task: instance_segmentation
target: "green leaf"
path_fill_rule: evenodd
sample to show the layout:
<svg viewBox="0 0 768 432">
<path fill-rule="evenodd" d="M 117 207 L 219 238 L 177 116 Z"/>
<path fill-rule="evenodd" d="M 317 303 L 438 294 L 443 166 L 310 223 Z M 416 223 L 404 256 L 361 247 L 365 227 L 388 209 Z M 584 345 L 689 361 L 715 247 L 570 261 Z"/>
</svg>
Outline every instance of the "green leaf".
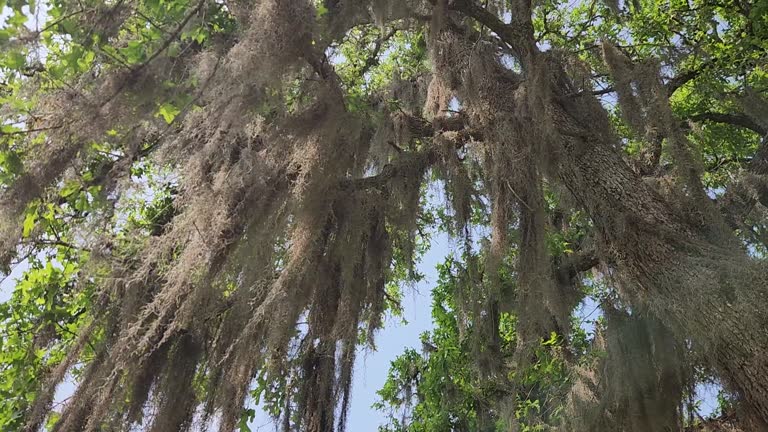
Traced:
<svg viewBox="0 0 768 432">
<path fill-rule="evenodd" d="M 248 424 L 249 422 L 254 420 L 255 416 L 255 409 L 245 409 L 238 424 L 239 432 L 252 432 Z"/>
<path fill-rule="evenodd" d="M 550 338 L 542 343 L 542 345 L 547 346 L 556 345 L 558 341 L 558 337 L 557 333 L 553 331 L 554 332 L 551 332 Z"/>
<path fill-rule="evenodd" d="M 10 26 L 17 27 L 23 26 L 27 22 L 28 18 L 24 13 L 17 9 L 11 17 L 7 19 L 7 22 Z"/>
<path fill-rule="evenodd" d="M 89 50 L 84 52 L 82 56 L 77 60 L 77 64 L 80 68 L 84 70 L 89 68 L 95 58 L 95 52 Z"/>
<path fill-rule="evenodd" d="M 157 117 L 161 116 L 165 121 L 166 123 L 171 124 L 174 120 L 177 115 L 182 111 L 172 104 L 166 102 L 159 106 L 156 116 Z"/>
<path fill-rule="evenodd" d="M 65 183 L 64 187 L 60 190 L 60 196 L 64 198 L 66 198 L 70 196 L 76 192 L 80 190 L 80 185 L 78 182 L 72 181 L 68 181 L 70 182 Z"/>
<path fill-rule="evenodd" d="M 24 220 L 23 225 L 23 237 L 26 238 L 30 235 L 36 224 L 38 218 L 38 214 L 36 210 L 32 212 L 28 212 Z"/>
<path fill-rule="evenodd" d="M 145 43 L 140 40 L 133 40 L 128 42 L 126 47 L 120 50 L 121 54 L 124 56 L 126 61 L 131 64 L 136 64 L 140 63 L 144 60 L 145 54 Z"/>
<path fill-rule="evenodd" d="M 327 14 L 329 11 L 327 7 L 323 4 L 322 3 L 317 6 L 316 11 L 317 18 L 320 18 Z"/>
<path fill-rule="evenodd" d="M 18 51 L 9 51 L 6 55 L 2 62 L 4 66 L 10 69 L 17 70 L 21 70 L 26 64 L 26 58 L 24 54 Z"/>
<path fill-rule="evenodd" d="M 23 168 L 23 164 L 19 155 L 11 151 L 5 152 L 0 152 L 0 168 L 8 174 L 13 175 L 19 174 Z"/>
</svg>

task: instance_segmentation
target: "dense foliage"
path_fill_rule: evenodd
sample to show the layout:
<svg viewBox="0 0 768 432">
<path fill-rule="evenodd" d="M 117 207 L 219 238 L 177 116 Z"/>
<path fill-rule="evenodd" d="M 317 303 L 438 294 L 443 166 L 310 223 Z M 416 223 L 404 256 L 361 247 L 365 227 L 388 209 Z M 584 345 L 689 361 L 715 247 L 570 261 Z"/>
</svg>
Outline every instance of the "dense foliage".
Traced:
<svg viewBox="0 0 768 432">
<path fill-rule="evenodd" d="M 768 2 L 747 0 L 537 0 L 50 0 L 0 0 L 0 270 L 5 275 L 0 313 L 0 430 L 25 431 L 248 429 L 251 402 L 258 402 L 287 430 L 344 430 L 356 353 L 373 347 L 385 313 L 400 314 L 403 290 L 422 277 L 414 265 L 437 231 L 449 234 L 463 248 L 447 257 L 432 293 L 435 329 L 422 336 L 423 350 L 409 349 L 394 361 L 376 407 L 390 416 L 385 431 L 577 431 L 766 430 L 768 419 Z M 704 382 L 721 385 L 720 408 L 708 418 L 698 415 L 696 388 Z M 600 318 L 587 326 L 578 311 L 585 303 L 600 308 Z M 63 400 L 56 390 L 63 381 L 76 388 Z M 427 198 L 436 187 L 445 199 Z"/>
</svg>

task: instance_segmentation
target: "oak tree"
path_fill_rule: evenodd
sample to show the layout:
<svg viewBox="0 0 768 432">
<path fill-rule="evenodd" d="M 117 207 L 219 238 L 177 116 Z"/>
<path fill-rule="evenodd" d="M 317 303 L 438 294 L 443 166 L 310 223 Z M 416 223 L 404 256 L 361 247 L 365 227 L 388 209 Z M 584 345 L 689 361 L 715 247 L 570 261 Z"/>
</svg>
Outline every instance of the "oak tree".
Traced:
<svg viewBox="0 0 768 432">
<path fill-rule="evenodd" d="M 668 431 L 696 427 L 688 402 L 701 379 L 718 380 L 730 401 L 726 428 L 768 429 L 768 143 L 768 2 L 745 0 L 577 0 L 218 0 L 0 0 L 5 21 L 0 31 L 0 264 L 6 274 L 21 263 L 27 269 L 0 310 L 0 427 L 9 430 L 188 430 L 196 427 L 247 428 L 247 401 L 257 399 L 289 430 L 344 430 L 356 355 L 361 345 L 372 347 L 385 314 L 398 312 L 403 287 L 420 276 L 414 266 L 436 229 L 450 234 L 462 248 L 459 260 L 446 262 L 435 294 L 437 327 L 424 355 L 412 351 L 396 362 L 381 405 L 419 409 L 392 424 L 404 430 Z M 574 321 L 574 311 L 590 297 L 604 312 L 592 339 Z M 56 387 L 66 379 L 77 385 L 65 404 L 55 400 Z M 411 395 L 416 371 L 431 381 Z M 444 200 L 426 199 L 428 186 L 443 191 Z M 448 388 L 445 405 L 430 405 Z"/>
</svg>

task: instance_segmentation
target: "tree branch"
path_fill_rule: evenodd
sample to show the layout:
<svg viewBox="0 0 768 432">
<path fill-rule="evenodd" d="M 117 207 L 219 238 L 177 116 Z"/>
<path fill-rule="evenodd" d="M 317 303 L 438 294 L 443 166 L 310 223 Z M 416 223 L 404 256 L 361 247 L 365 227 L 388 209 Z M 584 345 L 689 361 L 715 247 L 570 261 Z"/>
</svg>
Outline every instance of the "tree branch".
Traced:
<svg viewBox="0 0 768 432">
<path fill-rule="evenodd" d="M 591 94 L 595 96 L 599 96 L 604 95 L 611 93 L 612 93 L 616 90 L 611 86 L 612 87 L 608 87 L 598 90 L 592 91 Z"/>
<path fill-rule="evenodd" d="M 422 172 L 437 162 L 440 154 L 436 146 L 430 146 L 418 151 L 406 152 L 401 149 L 397 152 L 401 155 L 394 163 L 385 165 L 380 174 L 361 178 L 353 178 L 343 179 L 340 184 L 341 190 L 360 190 L 376 188 L 380 189 L 386 187 L 389 181 L 396 177 L 412 175 L 413 173 Z M 437 118 L 431 123 L 420 117 L 404 114 L 409 128 L 414 137 L 430 137 L 447 132 L 458 134 L 455 138 L 455 145 L 457 149 L 463 147 L 470 139 L 479 139 L 481 134 L 466 127 L 466 118 L 460 115 L 449 117 Z"/>
<path fill-rule="evenodd" d="M 145 68 L 163 53 L 179 36 L 183 30 L 193 17 L 198 14 L 206 3 L 206 0 L 200 0 L 196 6 L 188 12 L 176 28 L 169 35 L 152 55 L 151 55 L 142 63 L 133 68 L 130 69 L 130 74 L 135 75 Z M 114 99 L 117 95 L 121 93 L 131 80 L 126 79 L 121 84 L 106 101 L 101 104 L 102 107 L 106 105 Z"/>
<path fill-rule="evenodd" d="M 396 34 L 398 30 L 397 28 L 392 28 L 387 34 L 383 35 L 375 41 L 374 46 L 370 54 L 365 61 L 359 73 L 360 76 L 364 76 L 371 68 L 379 63 L 379 59 L 378 58 L 381 50 L 384 44 Z"/>
<path fill-rule="evenodd" d="M 599 264 L 600 260 L 595 251 L 591 249 L 579 251 L 565 257 L 557 268 L 558 277 L 568 281 L 580 273 L 591 269 Z"/>
<path fill-rule="evenodd" d="M 676 90 L 697 77 L 703 73 L 704 71 L 715 63 L 715 59 L 710 59 L 701 64 L 698 68 L 686 71 L 674 77 L 667 82 L 666 87 L 668 97 L 671 97 Z"/>
<path fill-rule="evenodd" d="M 768 131 L 749 117 L 741 113 L 728 113 L 706 112 L 704 113 L 696 114 L 689 117 L 689 120 L 697 122 L 703 122 L 707 121 L 712 122 L 728 124 L 735 126 L 749 129 L 761 135 L 765 135 Z"/>
<path fill-rule="evenodd" d="M 509 25 L 505 23 L 493 13 L 475 3 L 475 0 L 455 0 L 452 2 L 448 2 L 448 7 L 454 10 L 474 19 L 492 31 L 505 43 L 511 48 L 523 66 L 524 67 L 529 66 L 530 60 L 537 51 L 533 34 L 532 26 L 530 26 L 530 8 L 527 13 L 527 17 L 523 17 L 525 14 L 526 0 L 521 0 L 514 3 L 520 3 L 513 14 L 513 23 L 518 25 Z"/>
<path fill-rule="evenodd" d="M 706 167 L 706 171 L 710 172 L 714 172 L 727 165 L 732 164 L 747 164 L 751 162 L 754 158 L 749 157 L 745 158 L 731 158 L 717 159 L 714 163 L 710 164 Z"/>
<path fill-rule="evenodd" d="M 437 151 L 431 147 L 422 151 L 405 153 L 393 164 L 389 164 L 385 165 L 380 173 L 376 175 L 360 178 L 353 178 L 343 179 L 340 184 L 341 190 L 354 190 L 377 189 L 385 188 L 389 181 L 396 177 L 407 176 L 417 172 L 421 172 L 425 169 L 433 164 L 437 161 Z"/>
<path fill-rule="evenodd" d="M 62 127 L 62 125 L 55 125 L 53 126 L 35 128 L 23 130 L 14 130 L 9 132 L 5 132 L 0 129 L 0 136 L 6 136 L 21 135 L 34 133 L 44 131 L 58 129 Z"/>
</svg>

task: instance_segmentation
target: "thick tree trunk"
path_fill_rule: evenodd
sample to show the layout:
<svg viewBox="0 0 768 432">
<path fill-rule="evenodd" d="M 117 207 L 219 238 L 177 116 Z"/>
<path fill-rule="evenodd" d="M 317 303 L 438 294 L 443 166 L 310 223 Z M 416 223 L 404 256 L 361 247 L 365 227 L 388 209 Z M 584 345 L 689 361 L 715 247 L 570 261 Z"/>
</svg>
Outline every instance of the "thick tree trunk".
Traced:
<svg viewBox="0 0 768 432">
<path fill-rule="evenodd" d="M 589 214 L 596 228 L 607 259 L 615 265 L 622 293 L 635 305 L 651 311 L 670 327 L 680 340 L 689 341 L 702 356 L 709 359 L 725 381 L 743 396 L 756 418 L 768 424 L 768 309 L 768 267 L 750 258 L 721 224 L 711 224 L 712 218 L 689 209 L 682 212 L 676 204 L 662 197 L 625 163 L 618 151 L 606 137 L 589 129 L 594 117 L 603 115 L 597 101 L 563 96 L 553 103 L 553 112 L 561 131 L 570 131 L 563 141 L 558 174 L 563 183 Z"/>
<path fill-rule="evenodd" d="M 554 125 L 561 139 L 552 157 L 559 168 L 556 175 L 591 217 L 605 258 L 615 266 L 622 291 L 632 304 L 653 313 L 669 327 L 680 341 L 688 342 L 717 369 L 725 382 L 742 395 L 756 420 L 768 427 L 768 312 L 768 266 L 749 258 L 733 234 L 728 231 L 721 215 L 714 213 L 714 207 L 701 200 L 701 191 L 690 190 L 690 184 L 680 188 L 675 200 L 663 198 L 624 162 L 603 108 L 595 98 L 572 84 L 562 67 L 552 54 L 538 52 L 529 22 L 531 7 L 528 1 L 515 2 L 512 7 L 513 24 L 507 24 L 486 9 L 469 0 L 455 0 L 447 4 L 451 9 L 473 18 L 493 31 L 512 51 L 523 68 L 523 81 L 545 101 L 547 114 L 533 121 Z M 543 74 L 551 79 L 544 89 L 534 87 L 542 82 Z"/>
</svg>

